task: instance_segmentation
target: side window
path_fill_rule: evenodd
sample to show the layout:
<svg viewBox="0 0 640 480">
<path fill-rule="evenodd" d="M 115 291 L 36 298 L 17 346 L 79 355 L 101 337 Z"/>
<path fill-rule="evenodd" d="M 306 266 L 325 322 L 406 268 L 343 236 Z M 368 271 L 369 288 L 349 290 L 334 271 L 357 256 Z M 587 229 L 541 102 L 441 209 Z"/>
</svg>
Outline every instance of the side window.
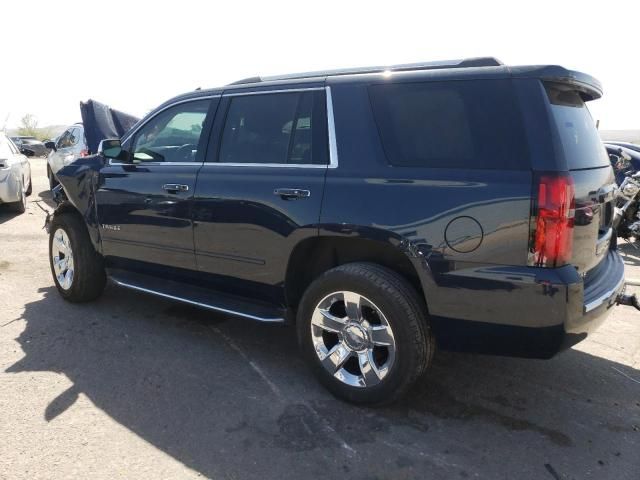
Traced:
<svg viewBox="0 0 640 480">
<path fill-rule="evenodd" d="M 70 147 L 73 145 L 71 142 L 72 133 L 72 129 L 68 129 L 61 135 L 57 142 L 56 147 L 57 149 Z"/>
<path fill-rule="evenodd" d="M 69 138 L 70 146 L 76 146 L 78 143 L 79 139 L 78 130 L 77 128 L 74 128 L 70 130 L 70 136 Z"/>
<path fill-rule="evenodd" d="M 147 122 L 136 134 L 132 148 L 133 160 L 141 162 L 191 162 L 195 161 L 198 146 L 204 123 L 210 104 L 210 100 L 197 100 L 191 102 L 175 105 L 157 115 Z"/>
<path fill-rule="evenodd" d="M 319 91 L 299 92 L 237 96 L 231 97 L 222 135 L 218 161 L 222 163 L 306 164 L 326 164 L 326 123 L 324 116 L 323 92 Z"/>
<path fill-rule="evenodd" d="M 76 131 L 77 141 L 83 148 L 86 148 L 86 139 L 84 135 L 84 128 L 82 127 L 76 127 Z"/>
<path fill-rule="evenodd" d="M 371 103 L 383 146 L 390 165 L 400 167 L 460 168 L 485 169 L 528 169 L 523 124 L 516 107 L 510 80 L 475 80 L 469 81 L 402 83 L 370 86 L 369 91 Z"/>
</svg>

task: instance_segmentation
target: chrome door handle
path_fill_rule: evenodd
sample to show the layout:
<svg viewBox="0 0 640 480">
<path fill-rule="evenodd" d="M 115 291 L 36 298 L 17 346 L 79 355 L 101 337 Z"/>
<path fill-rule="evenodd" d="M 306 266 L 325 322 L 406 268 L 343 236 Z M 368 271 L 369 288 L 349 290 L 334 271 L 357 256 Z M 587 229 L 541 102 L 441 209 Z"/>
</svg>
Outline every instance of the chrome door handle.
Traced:
<svg viewBox="0 0 640 480">
<path fill-rule="evenodd" d="M 274 190 L 274 195 L 277 195 L 286 200 L 310 197 L 311 192 L 309 190 L 293 188 L 278 188 Z"/>
<path fill-rule="evenodd" d="M 170 193 L 185 192 L 189 190 L 189 186 L 188 185 L 180 184 L 163 184 L 162 189 Z"/>
</svg>

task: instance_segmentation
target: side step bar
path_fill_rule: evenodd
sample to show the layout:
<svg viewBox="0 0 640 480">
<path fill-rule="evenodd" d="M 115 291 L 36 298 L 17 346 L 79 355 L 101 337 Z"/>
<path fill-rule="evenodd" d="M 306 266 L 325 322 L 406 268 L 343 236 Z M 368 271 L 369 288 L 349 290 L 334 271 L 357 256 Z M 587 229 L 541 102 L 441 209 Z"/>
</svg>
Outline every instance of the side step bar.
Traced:
<svg viewBox="0 0 640 480">
<path fill-rule="evenodd" d="M 243 298 L 208 290 L 201 287 L 134 273 L 117 270 L 109 270 L 109 278 L 116 284 L 123 287 L 202 308 L 207 309 L 232 316 L 245 318 L 256 321 L 271 323 L 285 323 L 282 310 L 276 308 L 266 304 L 249 301 Z"/>
</svg>

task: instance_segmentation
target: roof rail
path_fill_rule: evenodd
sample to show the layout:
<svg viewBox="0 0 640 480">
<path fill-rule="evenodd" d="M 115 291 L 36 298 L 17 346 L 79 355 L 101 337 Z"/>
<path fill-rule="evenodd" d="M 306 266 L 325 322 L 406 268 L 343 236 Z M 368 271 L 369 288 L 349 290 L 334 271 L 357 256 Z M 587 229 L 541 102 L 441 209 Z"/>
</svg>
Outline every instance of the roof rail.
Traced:
<svg viewBox="0 0 640 480">
<path fill-rule="evenodd" d="M 230 85 L 282 80 L 311 78 L 316 77 L 374 73 L 419 70 L 427 70 L 451 68 L 461 68 L 502 66 L 504 64 L 494 57 L 476 57 L 474 58 L 414 63 L 385 66 L 358 67 L 332 70 L 306 72 L 272 76 L 258 77 L 252 77 L 231 83 Z"/>
<path fill-rule="evenodd" d="M 227 85 L 238 85 L 242 84 L 255 83 L 263 81 L 261 77 L 257 76 L 253 76 L 255 77 L 250 77 L 235 81 Z"/>
</svg>

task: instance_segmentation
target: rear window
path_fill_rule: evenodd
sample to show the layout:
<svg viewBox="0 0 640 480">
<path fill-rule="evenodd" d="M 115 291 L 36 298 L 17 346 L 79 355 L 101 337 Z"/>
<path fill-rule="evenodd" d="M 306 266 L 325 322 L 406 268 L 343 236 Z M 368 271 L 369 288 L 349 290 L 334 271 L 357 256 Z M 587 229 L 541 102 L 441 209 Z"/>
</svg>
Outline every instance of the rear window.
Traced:
<svg viewBox="0 0 640 480">
<path fill-rule="evenodd" d="M 596 128 L 595 124 L 585 103 L 578 92 L 563 84 L 551 83 L 546 83 L 545 86 L 550 103 L 552 115 L 559 133 L 563 149 L 570 170 L 610 166 L 609 160 Z"/>
<path fill-rule="evenodd" d="M 385 152 L 391 165 L 401 167 L 418 167 L 521 170 L 529 168 L 526 152 L 522 121 L 515 105 L 511 82 L 507 80 L 476 80 L 470 81 L 407 83 L 370 86 L 369 92 L 372 106 Z"/>
</svg>

